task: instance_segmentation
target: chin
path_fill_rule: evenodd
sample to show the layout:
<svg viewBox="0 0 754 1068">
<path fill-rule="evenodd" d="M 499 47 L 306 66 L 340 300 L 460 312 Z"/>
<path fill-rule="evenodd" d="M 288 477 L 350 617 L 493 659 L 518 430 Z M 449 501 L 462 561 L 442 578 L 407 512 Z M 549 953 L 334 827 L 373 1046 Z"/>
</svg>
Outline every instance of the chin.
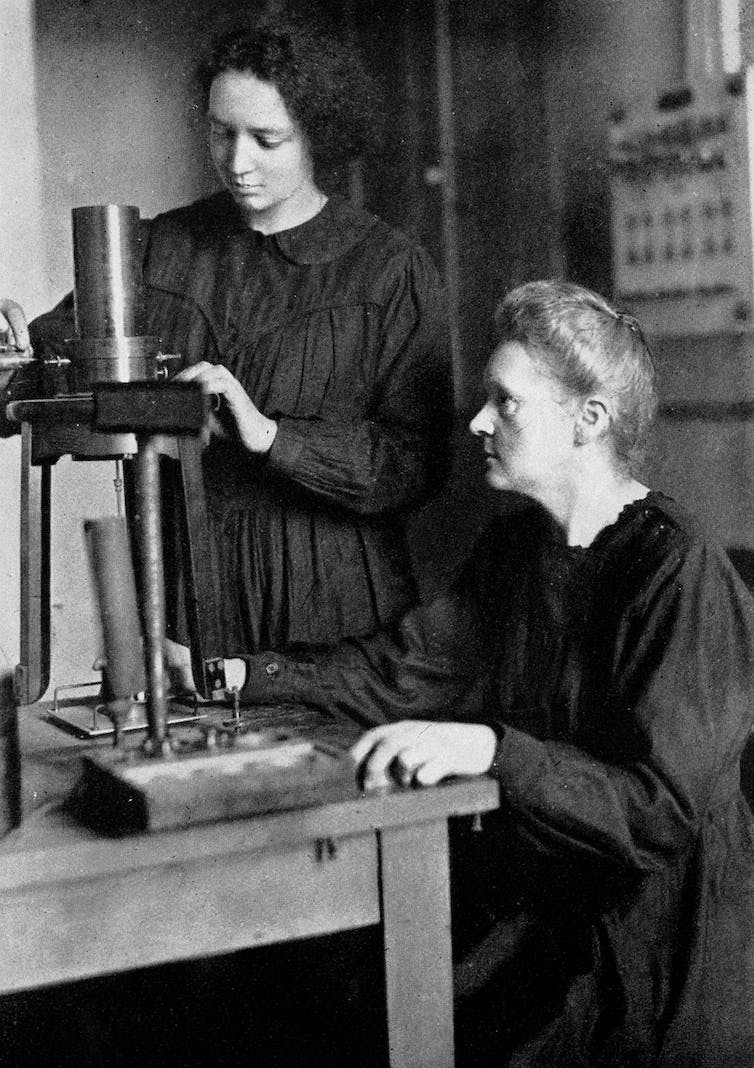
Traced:
<svg viewBox="0 0 754 1068">
<path fill-rule="evenodd" d="M 489 468 L 485 474 L 485 480 L 492 489 L 499 490 L 509 490 L 513 488 L 510 481 L 501 471 Z"/>
<path fill-rule="evenodd" d="M 265 205 L 259 201 L 255 196 L 240 196 L 237 194 L 232 194 L 236 204 L 242 209 L 251 212 L 257 212 L 264 209 Z"/>
</svg>

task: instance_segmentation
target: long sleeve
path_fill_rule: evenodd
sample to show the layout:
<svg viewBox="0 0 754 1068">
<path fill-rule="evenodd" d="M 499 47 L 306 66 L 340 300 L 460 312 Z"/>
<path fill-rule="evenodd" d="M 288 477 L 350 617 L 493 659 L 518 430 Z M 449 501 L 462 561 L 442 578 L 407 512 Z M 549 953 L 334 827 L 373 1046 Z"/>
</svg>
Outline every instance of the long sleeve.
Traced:
<svg viewBox="0 0 754 1068">
<path fill-rule="evenodd" d="M 668 563 L 637 606 L 625 616 L 613 665 L 615 676 L 605 705 L 593 711 L 597 721 L 583 726 L 574 741 L 541 740 L 524 731 L 505 725 L 495 762 L 505 800 L 515 814 L 524 835 L 549 856 L 577 858 L 588 867 L 646 873 L 673 862 L 691 847 L 709 811 L 727 803 L 738 787 L 738 763 L 754 714 L 754 605 L 723 554 L 699 542 L 685 556 Z"/>
<path fill-rule="evenodd" d="M 432 264 L 422 250 L 414 250 L 385 307 L 381 310 L 375 378 L 364 417 L 344 422 L 341 412 L 302 420 L 283 416 L 267 465 L 270 471 L 289 479 L 315 494 L 364 515 L 417 508 L 440 487 L 448 472 L 452 429 L 451 369 L 441 287 Z M 360 354 L 354 354 L 355 365 L 360 362 Z"/>
<path fill-rule="evenodd" d="M 247 679 L 241 695 L 242 702 L 255 704 L 300 703 L 343 714 L 365 727 L 406 718 L 461 718 L 464 699 L 489 665 L 480 636 L 483 624 L 467 582 L 461 578 L 449 592 L 407 614 L 398 624 L 369 638 L 344 642 L 334 651 L 300 659 L 269 652 L 247 657 Z"/>
</svg>

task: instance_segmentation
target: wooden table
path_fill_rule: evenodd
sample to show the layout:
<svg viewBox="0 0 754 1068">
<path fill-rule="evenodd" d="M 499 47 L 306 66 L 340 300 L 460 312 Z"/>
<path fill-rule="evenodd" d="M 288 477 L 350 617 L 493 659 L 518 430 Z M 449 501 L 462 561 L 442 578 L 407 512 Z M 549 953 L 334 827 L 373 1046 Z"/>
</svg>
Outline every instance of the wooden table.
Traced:
<svg viewBox="0 0 754 1068">
<path fill-rule="evenodd" d="M 109 839 L 79 825 L 60 805 L 78 776 L 81 753 L 94 743 L 73 741 L 47 724 L 35 709 L 21 710 L 25 820 L 0 844 L 0 994 L 381 923 L 384 934 L 389 1051 L 392 1068 L 449 1068 L 454 1062 L 447 818 L 485 811 L 498 807 L 498 785 L 485 777 L 454 782 L 429 789 L 398 791 L 310 808 L 155 834 Z"/>
</svg>

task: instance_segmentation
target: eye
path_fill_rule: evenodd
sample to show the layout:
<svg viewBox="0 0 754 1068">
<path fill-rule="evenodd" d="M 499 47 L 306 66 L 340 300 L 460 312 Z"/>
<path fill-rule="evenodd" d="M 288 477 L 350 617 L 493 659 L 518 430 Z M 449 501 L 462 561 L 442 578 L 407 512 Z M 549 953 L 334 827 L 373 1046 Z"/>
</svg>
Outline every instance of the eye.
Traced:
<svg viewBox="0 0 754 1068">
<path fill-rule="evenodd" d="M 511 416 L 517 413 L 519 406 L 519 400 L 509 394 L 504 393 L 500 393 L 497 398 L 496 404 L 501 415 L 506 416 Z"/>
<path fill-rule="evenodd" d="M 270 150 L 279 147 L 283 142 L 283 138 L 261 135 L 256 135 L 256 140 L 260 147 Z"/>
</svg>

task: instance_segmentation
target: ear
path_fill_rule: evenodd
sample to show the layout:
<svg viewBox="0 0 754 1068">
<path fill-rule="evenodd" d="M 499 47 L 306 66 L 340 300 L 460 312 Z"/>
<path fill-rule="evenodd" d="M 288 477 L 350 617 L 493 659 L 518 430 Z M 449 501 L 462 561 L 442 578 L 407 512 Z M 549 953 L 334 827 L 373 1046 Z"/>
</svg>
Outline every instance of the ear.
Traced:
<svg viewBox="0 0 754 1068">
<path fill-rule="evenodd" d="M 576 414 L 574 429 L 574 440 L 576 444 L 583 445 L 597 440 L 607 433 L 610 427 L 612 417 L 610 404 L 608 399 L 599 395 L 586 397 Z"/>
</svg>

